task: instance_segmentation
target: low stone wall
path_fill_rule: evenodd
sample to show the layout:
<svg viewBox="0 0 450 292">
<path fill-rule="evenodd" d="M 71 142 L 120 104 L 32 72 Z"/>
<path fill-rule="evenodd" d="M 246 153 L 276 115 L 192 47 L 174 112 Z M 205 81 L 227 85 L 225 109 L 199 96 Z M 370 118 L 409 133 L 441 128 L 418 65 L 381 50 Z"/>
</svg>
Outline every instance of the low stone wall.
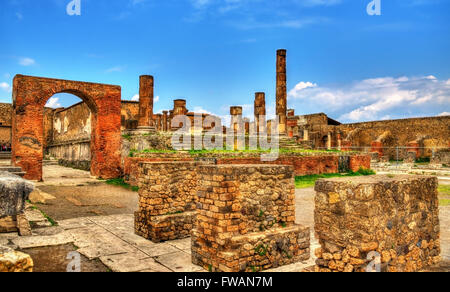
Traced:
<svg viewBox="0 0 450 292">
<path fill-rule="evenodd" d="M 66 167 L 88 171 L 92 170 L 91 169 L 91 162 L 89 161 L 78 160 L 76 161 L 60 159 L 58 161 L 59 166 L 60 165 Z M 137 186 L 137 183 L 136 184 Z"/>
<path fill-rule="evenodd" d="M 394 177 L 382 176 L 361 177 L 320 180 L 316 183 L 315 214 L 315 229 L 321 248 L 316 251 L 317 261 L 316 271 L 325 272 L 334 271 L 359 272 L 366 271 L 367 266 L 377 268 L 372 264 L 379 264 L 379 270 L 393 272 L 411 272 L 418 271 L 439 261 L 440 249 L 439 204 L 437 188 L 438 180 L 434 177 L 399 175 Z"/>
<path fill-rule="evenodd" d="M 450 166 L 450 151 L 442 151 L 435 153 L 434 157 L 431 159 L 431 163 L 434 164 L 441 164 L 445 165 Z"/>
<path fill-rule="evenodd" d="M 173 161 L 206 161 L 220 165 L 238 164 L 252 165 L 259 164 L 282 165 L 289 165 L 293 166 L 295 176 L 312 175 L 317 174 L 346 172 L 349 171 L 357 171 L 362 167 L 367 169 L 371 169 L 371 159 L 370 155 L 360 155 L 356 154 L 348 155 L 290 155 L 282 154 L 276 161 L 270 162 L 262 162 L 259 156 L 255 156 L 255 154 L 241 154 L 194 155 L 184 152 L 160 154 L 147 154 L 137 157 L 128 157 L 124 159 L 124 169 L 125 179 L 130 185 L 138 185 L 139 176 L 138 165 L 142 162 Z M 345 161 L 345 165 L 339 162 Z M 340 157 L 346 158 L 343 161 Z"/>
<path fill-rule="evenodd" d="M 195 217 L 195 212 L 197 200 L 197 189 L 199 181 L 198 172 L 198 163 L 194 162 L 156 162 L 152 163 L 139 163 L 139 209 L 135 214 L 135 233 L 154 242 L 158 242 L 189 237 Z"/>
<path fill-rule="evenodd" d="M 204 165 L 199 167 L 202 182 L 198 190 L 197 218 L 194 230 L 192 232 L 192 259 L 194 264 L 199 265 L 210 271 L 221 272 L 253 272 L 281 266 L 308 259 L 310 255 L 310 238 L 309 229 L 295 224 L 295 192 L 293 172 L 293 168 L 289 166 L 257 165 L 230 165 L 210 166 Z"/>
<path fill-rule="evenodd" d="M 177 156 L 169 154 L 162 154 L 158 157 L 128 157 L 124 159 L 124 178 L 127 183 L 133 186 L 137 186 L 139 183 L 139 177 L 140 171 L 139 166 L 141 163 L 164 162 L 174 162 L 179 161 L 177 162 L 188 161 L 194 161 L 194 158 L 190 157 L 186 155 L 181 155 Z"/>
<path fill-rule="evenodd" d="M 57 159 L 60 165 L 67 167 L 70 167 L 90 171 L 91 167 L 91 159 L 90 140 L 80 139 L 81 140 L 76 140 L 57 143 L 48 146 L 46 150 L 46 154 L 52 157 Z"/>
</svg>

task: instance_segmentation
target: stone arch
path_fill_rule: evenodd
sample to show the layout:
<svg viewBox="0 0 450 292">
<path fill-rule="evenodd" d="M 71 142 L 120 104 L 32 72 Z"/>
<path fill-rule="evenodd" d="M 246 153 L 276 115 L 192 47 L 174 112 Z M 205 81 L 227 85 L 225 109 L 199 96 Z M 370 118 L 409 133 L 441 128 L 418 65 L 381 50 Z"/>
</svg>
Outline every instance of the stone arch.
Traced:
<svg viewBox="0 0 450 292">
<path fill-rule="evenodd" d="M 49 98 L 58 93 L 69 93 L 75 95 L 84 101 L 92 112 L 91 155 L 91 175 L 105 179 L 118 177 L 121 173 L 120 154 L 121 132 L 120 124 L 121 118 L 121 90 L 120 86 L 46 78 L 16 75 L 13 82 L 13 103 L 12 140 L 13 144 L 12 155 L 12 161 L 14 165 L 19 166 L 26 172 L 26 179 L 42 181 L 43 141 L 44 137 L 43 128 L 44 107 Z"/>
</svg>

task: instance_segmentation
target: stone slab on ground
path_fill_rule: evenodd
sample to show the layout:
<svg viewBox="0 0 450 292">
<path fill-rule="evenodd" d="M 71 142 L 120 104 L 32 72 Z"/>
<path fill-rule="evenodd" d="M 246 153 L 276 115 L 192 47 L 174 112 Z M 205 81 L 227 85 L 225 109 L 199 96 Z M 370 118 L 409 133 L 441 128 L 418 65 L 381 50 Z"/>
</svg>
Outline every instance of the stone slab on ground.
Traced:
<svg viewBox="0 0 450 292">
<path fill-rule="evenodd" d="M 179 272 L 196 272 L 205 271 L 202 267 L 192 264 L 192 259 L 191 255 L 182 251 L 178 251 L 178 252 L 167 254 L 162 255 L 155 258 L 156 261 L 171 269 L 172 271 Z"/>
<path fill-rule="evenodd" d="M 138 272 L 143 271 L 150 272 L 170 272 L 172 271 L 156 262 L 154 259 L 150 258 L 138 259 L 138 258 L 143 255 L 134 253 L 123 254 L 115 255 L 100 257 L 100 260 L 114 272 Z"/>
</svg>

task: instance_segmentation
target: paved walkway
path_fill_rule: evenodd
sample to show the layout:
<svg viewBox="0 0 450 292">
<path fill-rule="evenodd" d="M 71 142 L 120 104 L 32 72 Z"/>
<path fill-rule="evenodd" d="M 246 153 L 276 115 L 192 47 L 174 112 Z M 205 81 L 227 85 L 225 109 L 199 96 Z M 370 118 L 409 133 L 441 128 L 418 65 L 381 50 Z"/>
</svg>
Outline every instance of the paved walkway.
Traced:
<svg viewBox="0 0 450 292">
<path fill-rule="evenodd" d="M 16 249 L 25 249 L 67 245 L 72 243 L 75 249 L 82 255 L 91 260 L 98 260 L 111 270 L 117 272 L 198 272 L 205 271 L 200 267 L 191 264 L 190 248 L 191 244 L 190 238 L 156 244 L 134 234 L 134 216 L 129 208 L 119 208 L 123 214 L 90 217 L 82 216 L 75 218 L 76 211 L 88 204 L 99 204 L 91 201 L 90 195 L 84 198 L 81 194 L 76 196 L 80 204 L 74 204 L 69 219 L 62 217 L 58 222 L 58 226 L 54 226 L 36 209 L 28 208 L 26 212 L 27 217 L 34 227 L 32 237 L 19 237 L 17 233 L 5 234 L 0 234 L 0 245 L 7 245 Z M 311 227 L 311 260 L 271 270 L 275 272 L 298 272 L 315 264 L 314 251 L 319 245 L 314 236 L 314 191 L 312 187 L 307 189 L 296 190 L 296 223 Z M 61 173 L 65 175 L 64 187 L 53 185 L 52 171 L 56 182 L 56 172 L 60 167 L 48 166 L 46 173 L 48 180 L 38 186 L 51 190 L 51 186 L 58 190 L 67 188 L 67 183 L 81 184 L 85 188 L 90 186 L 91 178 L 88 173 L 62 168 Z M 443 260 L 450 261 L 450 206 L 440 208 L 441 224 L 441 243 Z M 128 200 L 137 207 L 136 196 L 124 194 L 116 197 Z M 64 192 L 59 200 L 70 199 Z M 95 189 L 104 186 L 100 181 L 100 185 L 89 187 Z M 39 205 L 40 209 L 45 209 L 48 205 Z M 114 192 L 122 192 L 121 188 L 112 190 Z M 58 193 L 56 200 L 58 206 Z"/>
</svg>

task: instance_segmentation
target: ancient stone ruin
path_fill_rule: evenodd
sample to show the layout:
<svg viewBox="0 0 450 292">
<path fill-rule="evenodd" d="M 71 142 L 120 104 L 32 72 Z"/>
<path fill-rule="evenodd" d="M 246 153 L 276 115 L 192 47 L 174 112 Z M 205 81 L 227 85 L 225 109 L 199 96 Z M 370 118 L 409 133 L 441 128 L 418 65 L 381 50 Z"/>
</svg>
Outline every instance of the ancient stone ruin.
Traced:
<svg viewBox="0 0 450 292">
<path fill-rule="evenodd" d="M 288 166 L 235 165 L 211 166 L 200 166 L 201 182 L 198 193 L 197 219 L 192 235 L 192 257 L 193 263 L 201 266 L 210 271 L 231 272 L 254 272 L 289 264 L 310 258 L 309 228 L 295 224 L 295 190 L 293 182 L 293 168 Z"/>
<path fill-rule="evenodd" d="M 437 189 L 438 181 L 436 177 L 399 175 L 394 177 L 382 176 L 375 176 L 349 179 L 345 178 L 321 180 L 316 183 L 315 214 L 315 229 L 321 248 L 316 251 L 317 261 L 316 272 L 338 271 L 343 272 L 365 272 L 368 267 L 373 271 L 404 272 L 414 272 L 439 262 L 440 248 L 439 203 Z"/>
<path fill-rule="evenodd" d="M 18 231 L 22 236 L 31 235 L 31 230 L 27 220 L 24 215 L 25 205 L 31 192 L 34 190 L 34 184 L 8 172 L 0 172 L 0 233 Z"/>
<path fill-rule="evenodd" d="M 189 237 L 195 220 L 195 215 L 196 205 L 198 200 L 197 193 L 198 186 L 201 181 L 198 172 L 199 163 L 195 162 L 156 162 L 152 163 L 141 163 L 139 169 L 140 173 L 139 186 L 139 209 L 135 214 L 135 230 L 138 235 L 156 242 L 179 239 Z"/>
</svg>

